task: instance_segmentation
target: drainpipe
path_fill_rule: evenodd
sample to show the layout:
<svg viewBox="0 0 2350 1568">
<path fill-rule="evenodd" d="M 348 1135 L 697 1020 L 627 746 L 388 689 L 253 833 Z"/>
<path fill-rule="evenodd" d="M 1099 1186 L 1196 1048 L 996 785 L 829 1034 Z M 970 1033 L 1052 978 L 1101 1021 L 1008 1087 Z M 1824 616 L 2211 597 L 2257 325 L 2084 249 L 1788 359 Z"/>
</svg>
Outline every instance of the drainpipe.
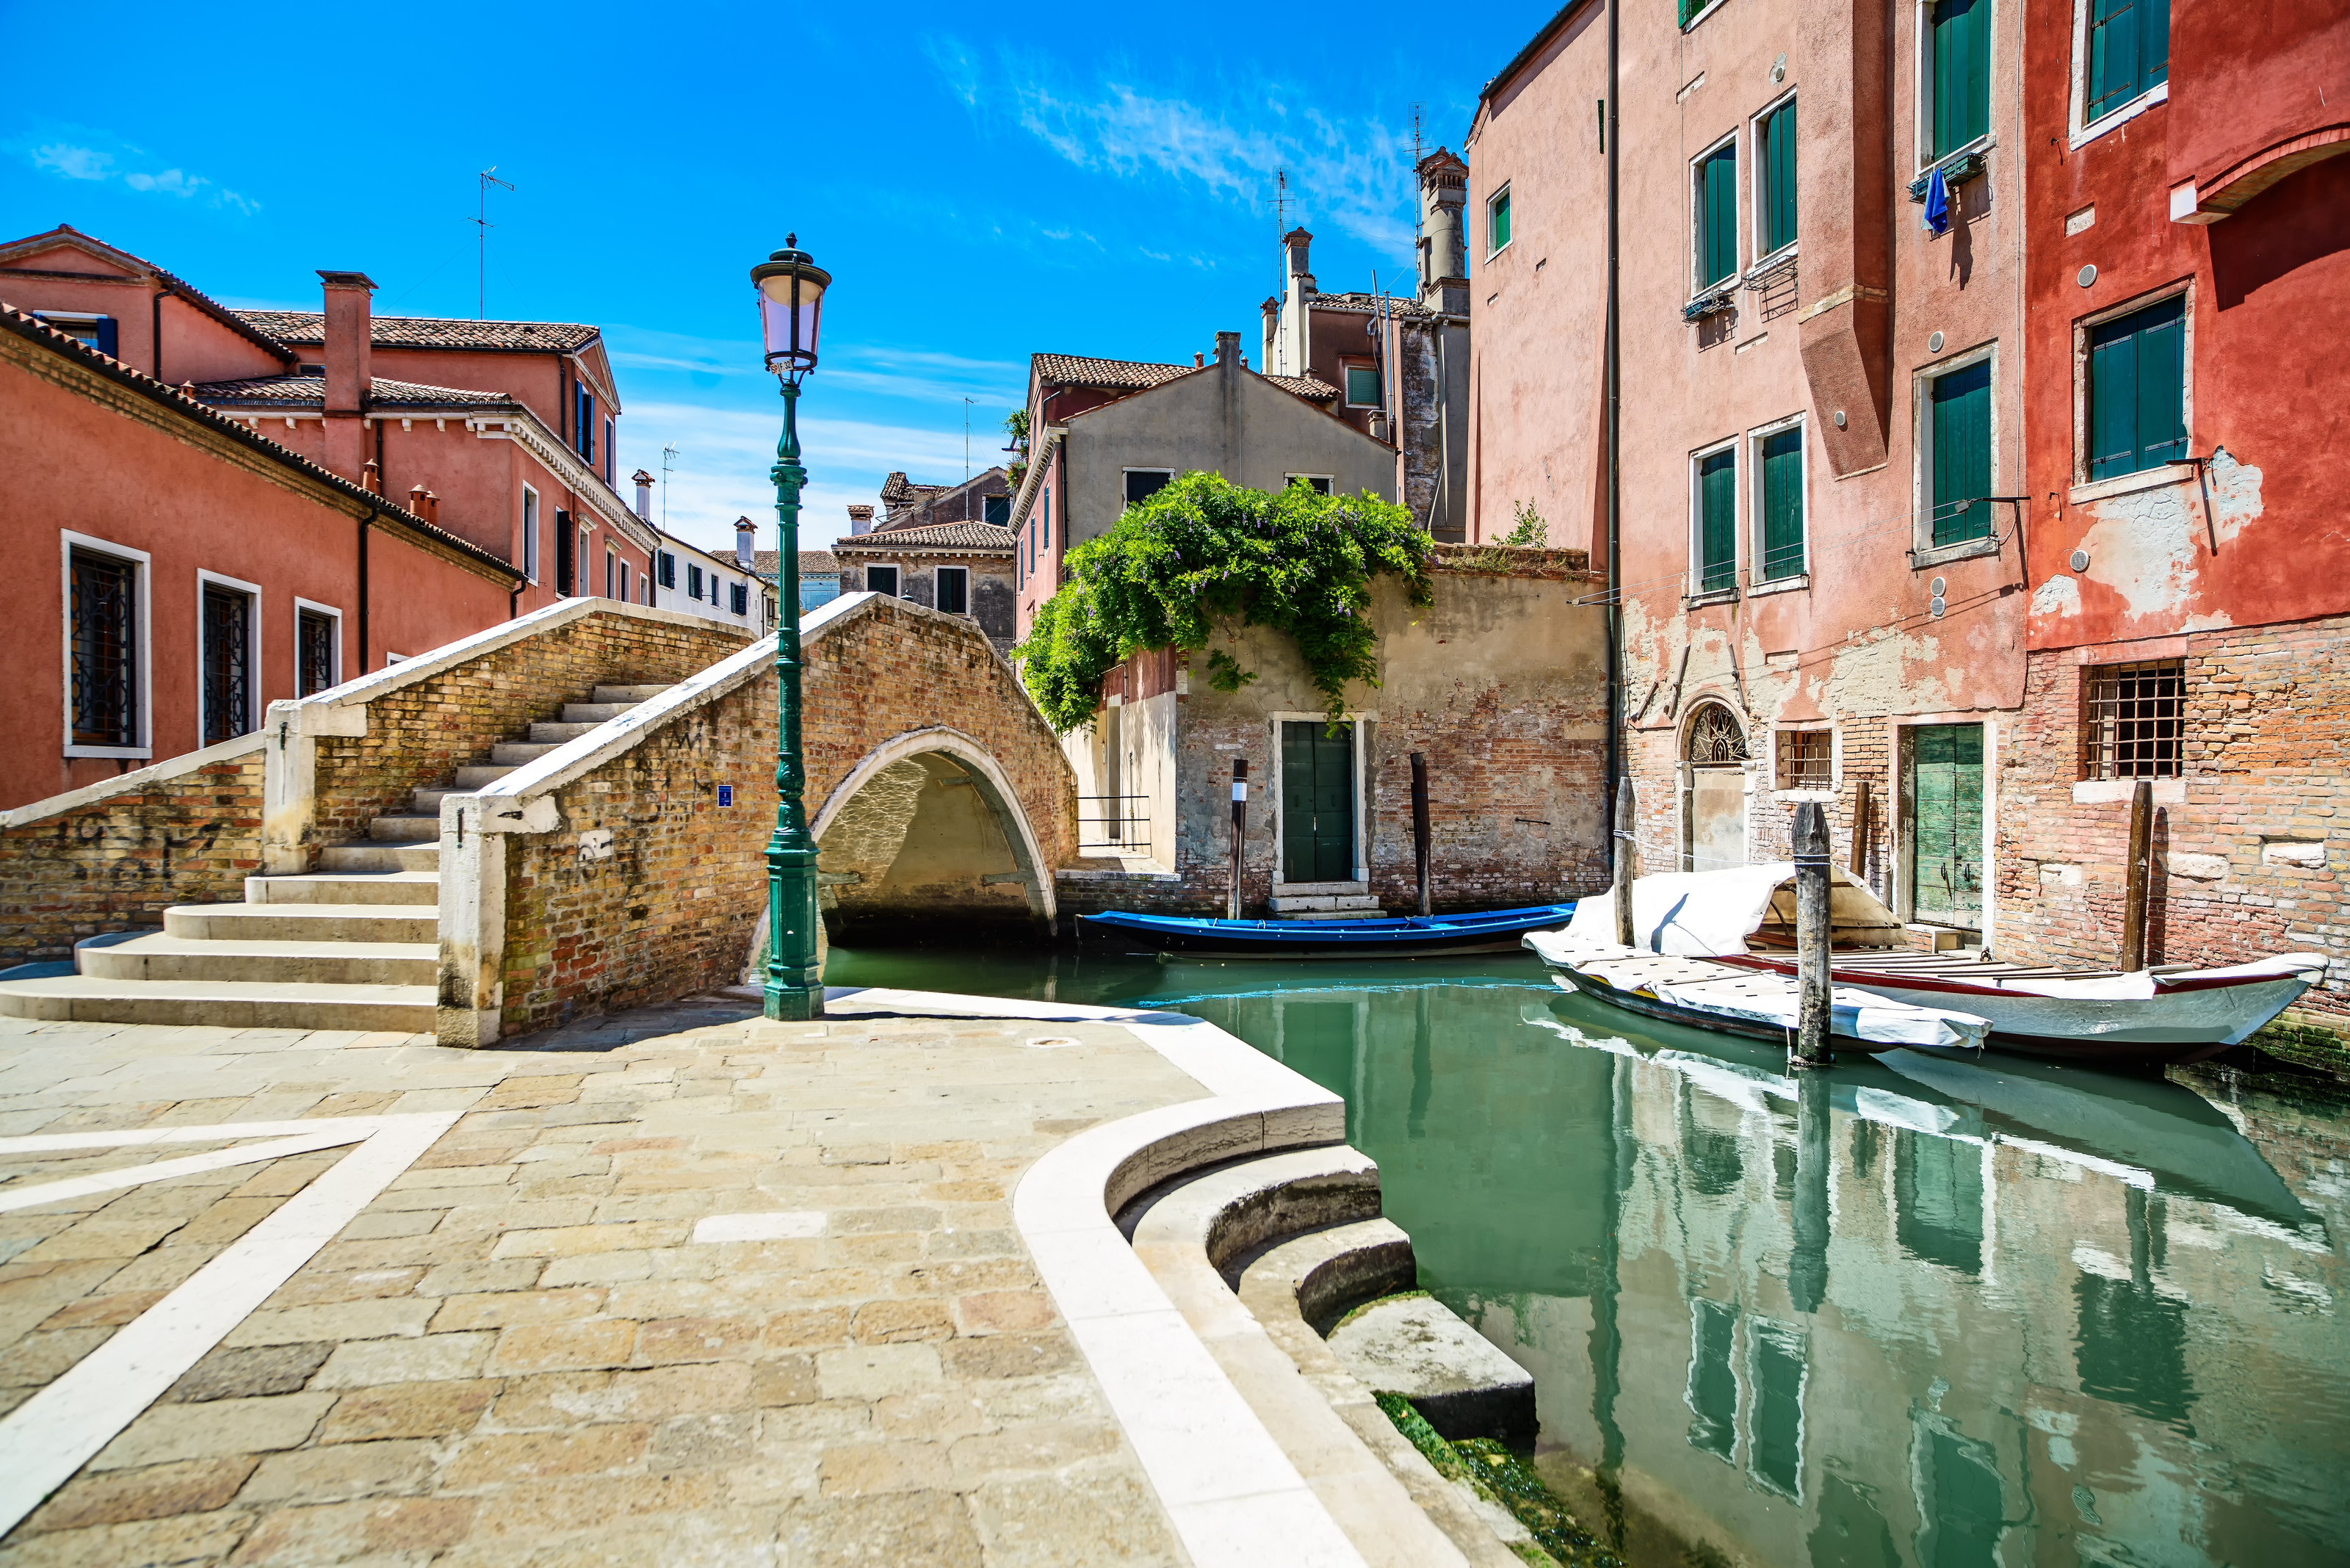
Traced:
<svg viewBox="0 0 2350 1568">
<path fill-rule="evenodd" d="M 1620 432 L 1621 379 L 1620 350 L 1618 130 L 1620 0 L 1607 0 L 1607 96 L 1602 119 L 1607 187 L 1606 414 L 1607 596 L 1607 786 L 1603 794 L 1611 856 L 1622 852 L 1614 816 L 1619 780 L 1624 778 L 1622 674 L 1622 577 L 1620 565 Z"/>
<path fill-rule="evenodd" d="M 359 520 L 358 533 L 358 634 L 359 673 L 364 674 L 369 670 L 369 526 L 380 512 L 371 504 L 367 515 Z"/>
<path fill-rule="evenodd" d="M 165 296 L 173 292 L 168 285 L 155 292 L 151 300 L 151 318 L 152 373 L 155 379 L 161 382 L 163 375 L 163 363 L 161 356 L 161 305 Z"/>
</svg>

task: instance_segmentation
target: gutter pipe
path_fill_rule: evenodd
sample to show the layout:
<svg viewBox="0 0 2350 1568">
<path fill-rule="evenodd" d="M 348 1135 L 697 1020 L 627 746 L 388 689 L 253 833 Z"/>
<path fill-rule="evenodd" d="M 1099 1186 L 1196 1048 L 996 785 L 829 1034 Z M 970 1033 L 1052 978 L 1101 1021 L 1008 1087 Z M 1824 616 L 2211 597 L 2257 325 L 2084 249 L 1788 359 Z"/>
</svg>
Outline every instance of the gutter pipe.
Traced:
<svg viewBox="0 0 2350 1568">
<path fill-rule="evenodd" d="M 1618 174 L 1619 17 L 1623 0 L 1607 0 L 1607 93 L 1601 121 L 1606 163 L 1607 214 L 1605 392 L 1608 715 L 1605 808 L 1611 859 L 1625 853 L 1619 832 L 1632 832 L 1631 825 L 1614 822 L 1619 783 L 1625 777 L 1622 655 L 1620 440 L 1621 385 L 1619 271 L 1619 192 Z"/>
</svg>

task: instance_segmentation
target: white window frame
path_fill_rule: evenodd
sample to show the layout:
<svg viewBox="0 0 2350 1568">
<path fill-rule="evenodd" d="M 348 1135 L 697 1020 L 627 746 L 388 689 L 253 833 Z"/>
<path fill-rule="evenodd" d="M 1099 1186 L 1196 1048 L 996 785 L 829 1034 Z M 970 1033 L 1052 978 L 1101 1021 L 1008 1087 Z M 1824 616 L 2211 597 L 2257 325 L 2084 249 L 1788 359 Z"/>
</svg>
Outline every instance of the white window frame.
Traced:
<svg viewBox="0 0 2350 1568">
<path fill-rule="evenodd" d="M 1688 561 L 1685 602 L 1695 605 L 1733 601 L 1740 593 L 1749 560 L 1745 551 L 1747 502 L 1743 472 L 1734 473 L 1732 487 L 1732 585 L 1729 588 L 1703 589 L 1703 521 L 1700 466 L 1702 460 L 1726 450 L 1732 452 L 1733 461 L 1744 469 L 1746 453 L 1741 450 L 1746 439 L 1735 434 L 1689 452 L 1687 464 L 1688 507 Z"/>
<path fill-rule="evenodd" d="M 261 716 L 265 707 L 263 692 L 263 589 L 259 585 L 201 568 L 195 572 L 195 639 L 192 659 L 196 705 L 194 725 L 198 747 L 213 743 L 203 736 L 205 699 L 203 648 L 203 601 L 205 586 L 213 585 L 244 593 L 252 600 L 248 615 L 248 707 L 245 728 L 239 734 L 249 734 L 261 727 Z"/>
<path fill-rule="evenodd" d="M 1149 465 L 1128 465 L 1121 468 L 1120 496 L 1119 505 L 1121 513 L 1126 506 L 1136 504 L 1126 499 L 1128 478 L 1136 473 L 1162 475 L 1168 484 L 1172 483 L 1176 473 L 1173 468 Z M 1049 492 L 1046 492 L 1047 501 L 1044 515 L 1043 547 L 1049 550 L 1050 524 Z"/>
<path fill-rule="evenodd" d="M 153 755 L 153 707 L 151 614 L 151 554 L 96 536 L 60 529 L 62 754 L 67 757 L 146 759 Z M 127 747 L 86 746 L 73 743 L 71 555 L 76 547 L 111 556 L 136 566 L 134 618 L 138 645 L 133 659 L 138 744 Z"/>
<path fill-rule="evenodd" d="M 1486 258 L 1489 262 L 1514 243 L 1515 227 L 1513 205 L 1512 202 L 1512 182 L 1504 181 L 1495 192 L 1486 199 L 1483 210 L 1486 221 L 1484 236 L 1488 246 Z M 1501 204 L 1512 204 L 1511 223 L 1511 238 L 1497 245 L 1492 244 L 1494 209 Z"/>
<path fill-rule="evenodd" d="M 1768 730 L 1770 747 L 1767 763 L 1769 792 L 1773 801 L 1787 804 L 1812 801 L 1833 804 L 1843 781 L 1842 733 L 1833 721 L 1802 721 L 1775 725 Z M 1780 787 L 1781 738 L 1796 732 L 1826 732 L 1830 738 L 1830 779 L 1826 787 Z"/>
<path fill-rule="evenodd" d="M 964 607 L 961 611 L 942 612 L 968 617 L 972 614 L 970 587 L 970 571 L 969 567 L 941 565 L 934 569 L 934 608 L 938 607 L 938 587 L 947 574 L 952 573 L 962 577 L 963 584 L 962 597 Z"/>
<path fill-rule="evenodd" d="M 1697 276 L 1703 262 L 1702 195 L 1698 175 L 1707 161 L 1728 145 L 1741 163 L 1751 161 L 1738 146 L 1741 131 L 1735 128 L 1705 146 L 1687 161 L 1684 184 L 1688 202 L 1688 297 L 1693 300 L 1709 294 L 1728 289 L 1743 277 L 1745 269 L 1737 261 L 1748 249 L 1742 234 L 1733 237 L 1733 266 L 1724 277 L 1710 284 L 1700 284 Z M 1745 202 L 1733 202 L 1733 211 L 1743 209 Z"/>
<path fill-rule="evenodd" d="M 1355 372 L 1359 370 L 1371 374 L 1376 388 L 1378 381 L 1377 362 L 1365 363 L 1342 361 L 1340 368 L 1342 383 L 1350 383 L 1342 388 L 1343 405 L 1349 409 L 1380 410 L 1385 407 L 1383 395 L 1376 391 L 1372 401 L 1357 402 L 1354 399 L 1350 384 Z"/>
<path fill-rule="evenodd" d="M 1913 371 L 1913 543 L 1911 563 L 1912 570 L 2000 551 L 2002 535 L 1997 528 L 1986 538 L 1939 546 L 1932 545 L 1931 485 L 1933 451 L 1930 388 L 1939 379 L 1988 359 L 1991 362 L 1990 456 L 1990 489 L 1995 494 L 2002 489 L 2001 449 L 2004 434 L 2001 406 L 2002 380 L 1996 338 Z"/>
<path fill-rule="evenodd" d="M 1939 158 L 1930 155 L 1933 135 L 1932 56 L 1930 16 L 1935 0 L 1913 0 L 1913 67 L 1915 88 L 1913 139 L 1914 175 L 1923 175 L 1939 165 L 1994 145 L 1993 132 L 1988 129 L 1983 134 Z M 1986 74 L 1993 99 L 1991 119 L 1996 119 L 1999 74 L 2002 65 L 2001 31 L 2004 18 L 1999 0 L 1985 0 L 1993 6 L 1984 32 L 1989 47 Z"/>
<path fill-rule="evenodd" d="M 888 591 L 889 597 L 904 597 L 907 586 L 908 570 L 902 565 L 894 563 L 868 563 L 863 567 L 864 591 L 879 593 L 884 591 L 871 587 L 870 574 L 877 569 L 888 570 L 895 575 L 895 586 Z"/>
<path fill-rule="evenodd" d="M 1326 488 L 1317 493 L 1327 495 L 1336 495 L 1336 475 L 1329 473 L 1290 472 L 1284 475 L 1284 486 L 1301 481 L 1306 482 L 1310 488 L 1313 482 L 1321 481 Z"/>
<path fill-rule="evenodd" d="M 2161 286 L 2128 300 L 2080 317 L 2073 323 L 2073 452 L 2067 504 L 2076 504 L 2164 485 L 2195 476 L 2196 464 L 2181 461 L 2097 482 L 2088 479 L 2089 415 L 2089 336 L 2093 327 L 2175 297 L 2183 297 L 2181 418 L 2192 452 L 2194 431 L 2194 362 L 2196 292 L 2192 278 Z"/>
<path fill-rule="evenodd" d="M 535 585 L 538 582 L 539 553 L 538 535 L 543 507 L 540 493 L 535 486 L 525 483 L 522 486 L 523 567 L 525 579 Z"/>
<path fill-rule="evenodd" d="M 1751 176 L 1747 182 L 1749 198 L 1747 220 L 1756 253 L 1742 275 L 1750 277 L 1799 255 L 1802 213 L 1800 178 L 1798 192 L 1798 236 L 1767 254 L 1759 250 L 1768 228 L 1765 220 L 1766 174 L 1762 130 L 1763 119 L 1800 96 L 1797 88 L 1790 88 L 1748 118 L 1748 147 L 1752 150 Z"/>
<path fill-rule="evenodd" d="M 1749 565 L 1745 584 L 1748 593 L 1761 595 L 1807 588 L 1812 567 L 1812 527 L 1810 447 L 1807 415 L 1800 412 L 1751 429 L 1745 435 L 1747 472 L 1742 487 L 1752 490 L 1746 501 L 1748 537 L 1745 542 Z M 1764 556 L 1762 532 L 1766 522 L 1761 449 L 1763 440 L 1792 428 L 1800 431 L 1802 441 L 1801 493 L 1804 524 L 1804 556 L 1801 569 L 1788 576 L 1766 581 L 1760 573 Z"/>
<path fill-rule="evenodd" d="M 2074 0 L 2074 26 L 2068 111 L 2069 150 L 2076 151 L 2169 99 L 2169 78 L 2128 100 L 2093 121 L 2086 120 L 2086 95 L 2089 56 L 2089 0 Z"/>
<path fill-rule="evenodd" d="M 301 618 L 305 612 L 329 618 L 334 624 L 329 688 L 341 684 L 345 667 L 343 612 L 338 607 L 308 600 L 296 596 L 294 599 L 291 648 L 292 651 L 295 695 L 299 696 L 301 648 L 300 639 Z"/>
<path fill-rule="evenodd" d="M 584 524 L 579 526 L 577 552 L 575 557 L 575 580 L 572 590 L 576 597 L 593 597 L 589 576 L 588 559 L 592 553 L 592 526 Z"/>
<path fill-rule="evenodd" d="M 619 558 L 618 550 L 608 543 L 604 555 L 604 577 L 602 596 L 608 599 L 625 599 L 625 593 L 615 591 L 619 586 L 616 575 L 617 564 Z"/>
</svg>

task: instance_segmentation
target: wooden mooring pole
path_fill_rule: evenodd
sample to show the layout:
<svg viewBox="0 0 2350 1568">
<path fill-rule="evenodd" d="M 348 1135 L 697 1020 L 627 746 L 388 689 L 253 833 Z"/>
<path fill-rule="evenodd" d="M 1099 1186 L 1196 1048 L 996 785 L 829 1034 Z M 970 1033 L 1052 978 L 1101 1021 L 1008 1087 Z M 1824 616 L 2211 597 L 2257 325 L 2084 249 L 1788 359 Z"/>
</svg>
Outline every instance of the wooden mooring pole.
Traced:
<svg viewBox="0 0 2350 1568">
<path fill-rule="evenodd" d="M 1237 920 L 1242 918 L 1243 900 L 1242 888 L 1243 862 L 1245 806 L 1248 788 L 1247 781 L 1248 764 L 1246 759 L 1235 759 L 1232 767 L 1232 796 L 1230 885 L 1228 894 L 1228 918 Z"/>
<path fill-rule="evenodd" d="M 1613 857 L 1613 895 L 1617 943 L 1626 947 L 1635 946 L 1632 898 L 1637 872 L 1637 846 L 1633 785 L 1628 773 L 1619 780 L 1615 811 Z"/>
<path fill-rule="evenodd" d="M 2123 922 L 2118 968 L 2126 973 L 2146 969 L 2146 920 L 2150 877 L 2151 784 L 2142 778 L 2136 783 L 2132 793 Z"/>
<path fill-rule="evenodd" d="M 1871 787 L 1869 779 L 1863 777 L 1856 781 L 1856 793 L 1851 837 L 1849 869 L 1855 877 L 1866 880 L 1868 841 L 1868 821 L 1871 804 Z"/>
<path fill-rule="evenodd" d="M 1830 919 L 1831 846 L 1824 806 L 1815 801 L 1798 804 L 1794 819 L 1793 846 L 1795 867 L 1799 1002 L 1797 1036 L 1793 1064 L 1799 1067 L 1824 1067 L 1835 1064 L 1830 1026 Z"/>
<path fill-rule="evenodd" d="M 1411 801 L 1417 877 L 1418 912 L 1422 918 L 1432 915 L 1430 882 L 1430 843 L 1431 837 L 1427 765 L 1424 753 L 1414 752 L 1409 754 L 1411 773 Z"/>
</svg>

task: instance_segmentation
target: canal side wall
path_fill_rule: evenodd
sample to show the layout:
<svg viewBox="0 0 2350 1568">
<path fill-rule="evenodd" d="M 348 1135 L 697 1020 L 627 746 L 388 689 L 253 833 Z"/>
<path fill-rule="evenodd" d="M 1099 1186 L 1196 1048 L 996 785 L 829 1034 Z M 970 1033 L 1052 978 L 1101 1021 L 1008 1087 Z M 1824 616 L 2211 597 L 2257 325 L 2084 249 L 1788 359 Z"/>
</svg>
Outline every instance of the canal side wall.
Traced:
<svg viewBox="0 0 2350 1568">
<path fill-rule="evenodd" d="M 1409 755 L 1424 753 L 1430 771 L 1432 904 L 1440 911 L 1505 907 L 1568 898 L 1605 886 L 1606 618 L 1603 607 L 1574 601 L 1600 588 L 1579 552 L 1442 548 L 1430 607 L 1416 609 L 1395 577 L 1373 579 L 1369 616 L 1378 634 L 1378 684 L 1349 686 L 1347 713 L 1357 725 L 1358 870 L 1381 907 L 1401 913 L 1417 907 Z M 1280 871 L 1280 724 L 1321 717 L 1322 704 L 1294 643 L 1282 632 L 1245 627 L 1213 641 L 1258 679 L 1228 694 L 1208 685 L 1204 655 L 1142 654 L 1111 680 L 1126 683 L 1120 730 L 1134 759 L 1121 773 L 1124 792 L 1148 794 L 1157 874 L 1064 876 L 1060 898 L 1066 910 L 1117 909 L 1222 914 L 1228 897 L 1232 763 L 1247 759 L 1251 775 L 1243 888 L 1244 909 L 1262 913 Z M 1104 794 L 1097 735 L 1080 731 L 1066 740 L 1087 794 Z"/>
</svg>

